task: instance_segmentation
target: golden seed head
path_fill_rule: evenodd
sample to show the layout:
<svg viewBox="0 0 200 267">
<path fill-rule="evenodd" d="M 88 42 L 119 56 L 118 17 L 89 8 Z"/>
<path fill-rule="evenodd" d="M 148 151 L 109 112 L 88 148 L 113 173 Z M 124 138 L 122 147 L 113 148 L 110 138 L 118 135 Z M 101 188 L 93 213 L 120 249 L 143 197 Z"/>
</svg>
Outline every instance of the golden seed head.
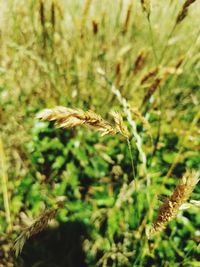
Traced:
<svg viewBox="0 0 200 267">
<path fill-rule="evenodd" d="M 187 201 L 191 194 L 195 186 L 198 182 L 200 173 L 198 172 L 191 171 L 191 172 L 187 171 L 184 175 L 180 182 L 177 185 L 172 195 L 167 199 L 164 202 L 159 209 L 157 218 L 154 223 L 151 229 L 150 228 L 147 234 L 148 234 L 148 238 L 154 237 L 153 236 L 153 235 L 160 232 L 166 227 L 167 223 L 171 221 L 177 214 L 181 206 Z"/>
<path fill-rule="evenodd" d="M 45 121 L 45 120 L 50 121 L 56 121 L 56 125 L 59 127 L 64 128 L 72 128 L 77 126 L 84 125 L 88 127 L 90 127 L 100 132 L 101 132 L 102 136 L 108 134 L 116 134 L 116 129 L 115 129 L 111 126 L 109 122 L 105 121 L 101 116 L 90 110 L 85 112 L 85 111 L 78 109 L 74 109 L 62 107 L 59 106 L 52 109 L 46 109 L 41 111 L 37 116 L 37 118 L 38 118 Z"/>
</svg>

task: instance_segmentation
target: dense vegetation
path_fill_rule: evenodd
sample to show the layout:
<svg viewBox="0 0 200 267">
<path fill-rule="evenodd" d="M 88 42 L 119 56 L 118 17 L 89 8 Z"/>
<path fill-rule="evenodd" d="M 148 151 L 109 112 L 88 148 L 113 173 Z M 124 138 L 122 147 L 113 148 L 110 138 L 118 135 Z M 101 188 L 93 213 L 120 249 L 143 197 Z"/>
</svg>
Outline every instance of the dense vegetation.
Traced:
<svg viewBox="0 0 200 267">
<path fill-rule="evenodd" d="M 200 5 L 199 1 L 190 1 L 154 0 L 150 1 L 96 0 L 56 0 L 43 1 L 39 0 L 0 0 L 0 202 L 0 266 L 41 267 L 144 266 L 184 267 L 200 266 L 199 245 L 200 240 L 199 185 L 196 185 L 187 205 L 181 208 L 176 217 L 167 224 L 166 228 L 148 239 L 148 231 L 157 217 L 159 207 L 166 198 L 172 195 L 174 189 L 185 173 L 197 173 L 200 169 L 200 60 L 200 46 L 199 25 Z M 57 128 L 53 122 L 41 121 L 35 117 L 42 109 L 60 106 L 94 111 L 111 124 L 115 124 L 111 112 L 119 112 L 130 134 L 128 138 L 116 133 L 103 136 L 99 132 L 87 127 Z M 35 218 L 54 208 L 58 208 L 47 228 L 26 241 L 21 253 L 17 258 L 14 254 L 13 247 L 14 241 Z"/>
</svg>

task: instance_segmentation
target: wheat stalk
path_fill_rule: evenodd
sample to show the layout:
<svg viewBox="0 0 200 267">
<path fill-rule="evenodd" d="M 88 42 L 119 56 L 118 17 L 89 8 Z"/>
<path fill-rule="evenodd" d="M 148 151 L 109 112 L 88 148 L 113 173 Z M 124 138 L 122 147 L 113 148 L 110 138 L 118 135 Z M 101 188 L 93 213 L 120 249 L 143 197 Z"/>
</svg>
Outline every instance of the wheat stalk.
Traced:
<svg viewBox="0 0 200 267">
<path fill-rule="evenodd" d="M 147 234 L 149 239 L 150 238 L 154 236 L 154 234 L 161 232 L 172 219 L 175 218 L 180 208 L 187 200 L 190 196 L 195 186 L 198 182 L 200 173 L 198 172 L 193 172 L 195 171 L 189 172 L 190 171 L 186 172 L 181 180 L 177 185 L 173 193 L 169 198 L 165 200 L 161 207 L 159 209 L 157 218 L 154 223 L 152 227 Z"/>
</svg>

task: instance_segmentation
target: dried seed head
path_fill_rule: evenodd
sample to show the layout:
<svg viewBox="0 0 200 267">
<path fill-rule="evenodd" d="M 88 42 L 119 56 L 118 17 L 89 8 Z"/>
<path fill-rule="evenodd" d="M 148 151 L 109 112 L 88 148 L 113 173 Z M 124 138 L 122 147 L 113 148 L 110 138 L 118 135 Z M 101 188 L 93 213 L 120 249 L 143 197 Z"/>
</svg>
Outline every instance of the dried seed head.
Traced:
<svg viewBox="0 0 200 267">
<path fill-rule="evenodd" d="M 148 53 L 146 52 L 148 51 L 143 50 L 141 51 L 140 51 L 136 59 L 134 64 L 134 68 L 133 70 L 134 74 L 136 74 L 141 70 L 144 65 L 147 58 Z"/>
<path fill-rule="evenodd" d="M 142 103 L 142 106 L 146 103 L 153 94 L 157 89 L 160 85 L 162 80 L 163 80 L 163 79 L 159 77 L 155 79 L 148 89 L 145 95 L 144 96 Z"/>
<path fill-rule="evenodd" d="M 98 33 L 98 22 L 96 20 L 92 20 L 92 24 L 93 32 L 95 35 Z"/>
<path fill-rule="evenodd" d="M 121 71 L 122 67 L 121 69 L 122 65 L 122 60 L 120 59 L 118 59 L 116 63 L 115 71 L 116 79 L 116 84 L 119 85 L 121 80 Z"/>
<path fill-rule="evenodd" d="M 181 180 L 177 185 L 171 197 L 168 198 L 159 209 L 157 218 L 152 227 L 149 231 L 148 236 L 149 238 L 153 237 L 154 234 L 158 233 L 164 229 L 169 221 L 171 221 L 177 214 L 180 208 L 187 200 L 190 196 L 196 184 L 198 183 L 199 179 L 199 172 L 195 172 L 194 171 L 190 172 L 186 172 L 182 179 Z"/>
<path fill-rule="evenodd" d="M 158 72 L 158 67 L 155 67 L 152 69 L 147 73 L 143 76 L 140 83 L 143 84 L 151 78 L 155 76 Z"/>
<path fill-rule="evenodd" d="M 124 25 L 123 33 L 126 33 L 128 29 L 128 26 L 130 21 L 132 8 L 133 4 L 132 1 L 131 1 L 128 6 L 128 8 L 125 20 Z"/>
<path fill-rule="evenodd" d="M 197 0 L 186 0 L 183 6 L 182 7 L 182 8 L 177 17 L 176 22 L 177 24 L 183 21 L 186 16 L 187 16 L 188 10 L 190 5 L 196 1 Z"/>
<path fill-rule="evenodd" d="M 25 228 L 15 241 L 14 248 L 16 256 L 18 256 L 21 252 L 26 241 L 27 240 L 32 236 L 40 232 L 46 228 L 48 224 L 48 222 L 56 216 L 57 210 L 58 209 L 48 209 L 50 210 L 45 210 L 31 225 Z"/>
<path fill-rule="evenodd" d="M 112 115 L 115 122 L 117 131 L 122 134 L 125 138 L 129 138 L 130 134 L 126 126 L 123 121 L 123 120 L 121 116 L 118 112 L 111 112 L 111 116 Z"/>
<path fill-rule="evenodd" d="M 62 107 L 56 107 L 52 109 L 46 109 L 40 112 L 36 117 L 42 120 L 52 121 L 56 121 L 56 125 L 59 127 L 64 128 L 72 128 L 77 126 L 84 125 L 88 127 L 90 127 L 100 132 L 101 132 L 102 136 L 108 134 L 116 134 L 116 129 L 115 129 L 106 121 L 99 115 L 95 113 L 92 111 L 87 111 L 85 112 L 81 110 Z"/>
</svg>

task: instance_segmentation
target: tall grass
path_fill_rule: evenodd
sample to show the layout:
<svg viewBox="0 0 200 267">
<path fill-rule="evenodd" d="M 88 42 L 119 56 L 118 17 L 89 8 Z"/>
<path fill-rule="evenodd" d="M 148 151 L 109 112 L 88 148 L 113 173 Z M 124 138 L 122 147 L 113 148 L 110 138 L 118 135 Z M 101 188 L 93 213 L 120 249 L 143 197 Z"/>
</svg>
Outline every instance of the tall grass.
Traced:
<svg viewBox="0 0 200 267">
<path fill-rule="evenodd" d="M 86 225 L 90 236 L 84 238 L 82 243 L 88 266 L 164 266 L 198 264 L 196 251 L 199 235 L 197 227 L 199 218 L 196 206 L 191 203 L 190 208 L 185 211 L 180 211 L 181 204 L 192 194 L 193 201 L 198 200 L 198 186 L 187 192 L 188 183 L 176 182 L 188 169 L 193 177 L 192 169 L 198 169 L 199 151 L 199 44 L 199 1 L 124 1 L 120 0 L 84 1 L 37 1 L 0 1 L 0 122 L 1 128 L 0 155 L 2 190 L 2 201 L 0 198 L 0 233 L 9 232 L 13 228 L 12 240 L 19 234 L 17 254 L 21 251 L 26 240 L 47 226 L 49 219 L 55 220 L 55 212 L 51 208 L 60 196 L 67 196 L 67 201 L 57 212 L 56 220 L 62 223 L 68 221 L 81 221 Z M 37 218 L 30 227 L 23 230 L 19 227 L 24 210 L 31 217 Z M 165 200 L 163 205 L 159 203 L 158 196 L 163 194 L 170 197 Z M 153 240 L 148 240 L 146 233 L 150 227 Z M 53 129 L 51 121 L 55 121 L 58 126 L 65 129 Z M 41 119 L 51 123 L 39 122 L 34 116 L 39 113 Z M 159 205 L 158 218 L 155 219 Z M 158 231 L 165 226 L 166 230 Z M 44 212 L 44 206 L 49 208 Z"/>
</svg>

